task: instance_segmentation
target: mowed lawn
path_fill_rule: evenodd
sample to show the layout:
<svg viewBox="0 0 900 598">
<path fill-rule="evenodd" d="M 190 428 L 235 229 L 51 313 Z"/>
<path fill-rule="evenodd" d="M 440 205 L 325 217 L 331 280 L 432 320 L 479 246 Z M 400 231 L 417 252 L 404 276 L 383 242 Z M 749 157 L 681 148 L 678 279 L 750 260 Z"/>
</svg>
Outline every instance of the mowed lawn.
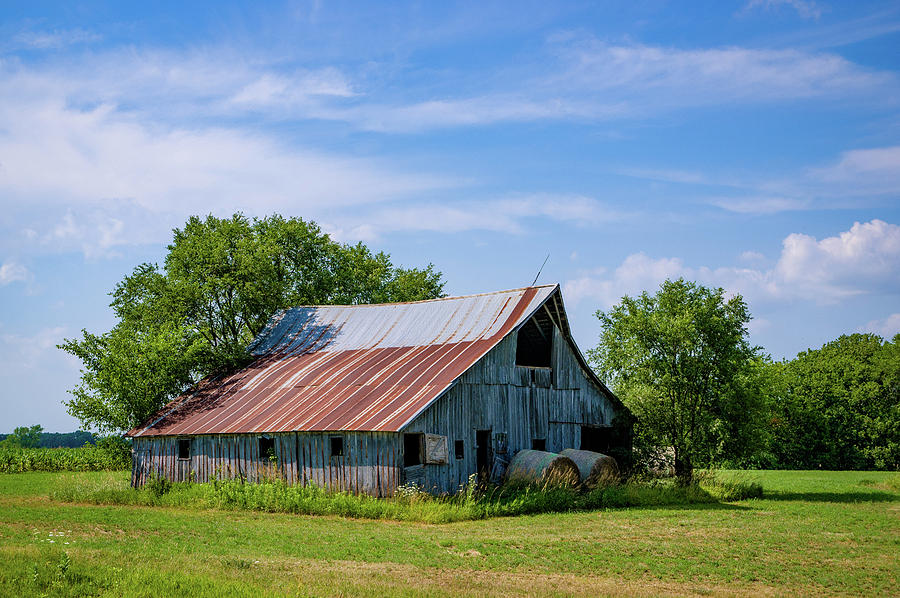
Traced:
<svg viewBox="0 0 900 598">
<path fill-rule="evenodd" d="M 722 472 L 763 484 L 765 498 L 722 504 L 539 515 L 440 525 L 417 524 L 248 512 L 81 505 L 54 502 L 48 496 L 55 488 L 93 478 L 124 477 L 126 473 L 37 473 L 0 475 L 0 596 L 128 596 L 435 595 L 811 595 L 900 596 L 900 474 L 879 472 L 766 472 Z"/>
</svg>

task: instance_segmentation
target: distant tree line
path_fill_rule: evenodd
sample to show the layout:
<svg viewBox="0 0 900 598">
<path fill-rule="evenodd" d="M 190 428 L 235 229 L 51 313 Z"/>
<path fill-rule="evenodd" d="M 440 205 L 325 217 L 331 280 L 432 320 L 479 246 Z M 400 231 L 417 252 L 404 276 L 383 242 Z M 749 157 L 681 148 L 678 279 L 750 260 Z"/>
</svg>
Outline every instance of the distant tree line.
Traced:
<svg viewBox="0 0 900 598">
<path fill-rule="evenodd" d="M 58 433 L 44 432 L 42 426 L 35 425 L 28 427 L 17 427 L 12 434 L 0 434 L 0 448 L 76 448 L 88 444 L 95 444 L 99 438 L 92 433 L 82 430 L 65 433 Z"/>
</svg>

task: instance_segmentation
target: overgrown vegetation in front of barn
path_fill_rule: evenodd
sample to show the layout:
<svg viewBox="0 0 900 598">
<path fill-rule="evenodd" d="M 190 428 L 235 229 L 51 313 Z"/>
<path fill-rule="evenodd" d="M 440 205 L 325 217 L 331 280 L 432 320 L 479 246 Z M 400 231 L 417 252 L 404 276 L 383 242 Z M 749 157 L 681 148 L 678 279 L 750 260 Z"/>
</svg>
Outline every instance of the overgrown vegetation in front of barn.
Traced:
<svg viewBox="0 0 900 598">
<path fill-rule="evenodd" d="M 165 479 L 155 477 L 141 489 L 130 488 L 126 480 L 89 485 L 73 485 L 53 493 L 52 498 L 66 502 L 208 509 L 239 510 L 435 523 L 446 523 L 508 516 L 631 507 L 671 506 L 712 503 L 762 497 L 763 489 L 759 484 L 718 476 L 712 471 L 697 476 L 696 482 L 687 486 L 678 485 L 672 478 L 633 478 L 621 483 L 606 484 L 591 490 L 522 484 L 508 484 L 481 489 L 474 478 L 455 495 L 435 496 L 413 485 L 402 486 L 392 498 L 376 498 L 368 495 L 334 491 L 314 486 L 290 485 L 278 478 L 258 483 L 246 483 L 239 479 L 216 480 L 210 483 L 172 483 Z"/>
</svg>

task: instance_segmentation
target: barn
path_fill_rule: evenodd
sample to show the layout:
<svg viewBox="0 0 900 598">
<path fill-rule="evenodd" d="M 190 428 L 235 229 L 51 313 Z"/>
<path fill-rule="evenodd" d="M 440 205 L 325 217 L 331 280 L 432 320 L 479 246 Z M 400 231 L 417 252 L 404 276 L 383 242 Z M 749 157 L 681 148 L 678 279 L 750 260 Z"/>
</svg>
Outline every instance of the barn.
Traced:
<svg viewBox="0 0 900 598">
<path fill-rule="evenodd" d="M 517 450 L 534 448 L 551 451 L 578 448 L 625 455 L 630 449 L 630 413 L 591 371 L 572 337 L 558 284 L 416 302 L 368 305 L 297 307 L 277 312 L 249 348 L 254 360 L 249 366 L 223 377 L 203 379 L 193 390 L 175 399 L 143 425 L 128 432 L 133 441 L 132 486 L 142 486 L 152 474 L 176 481 L 237 477 L 252 481 L 275 475 L 292 484 L 311 484 L 379 496 L 392 495 L 400 484 L 414 483 L 434 493 L 455 492 L 473 473 L 485 480 L 497 477 Z"/>
</svg>

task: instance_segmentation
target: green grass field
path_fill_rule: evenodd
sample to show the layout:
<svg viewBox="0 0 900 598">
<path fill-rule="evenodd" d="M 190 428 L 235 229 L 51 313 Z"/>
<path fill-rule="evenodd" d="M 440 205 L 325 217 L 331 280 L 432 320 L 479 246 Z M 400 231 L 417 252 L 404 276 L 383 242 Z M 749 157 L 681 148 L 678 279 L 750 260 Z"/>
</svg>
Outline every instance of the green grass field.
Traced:
<svg viewBox="0 0 900 598">
<path fill-rule="evenodd" d="M 510 517 L 437 525 L 243 511 L 75 504 L 52 501 L 50 494 L 73 484 L 122 479 L 126 472 L 0 474 L 0 596 L 127 596 L 436 595 L 837 595 L 900 595 L 900 474 L 877 472 L 725 472 L 720 474 L 763 484 L 765 498 L 736 502 Z"/>
</svg>

